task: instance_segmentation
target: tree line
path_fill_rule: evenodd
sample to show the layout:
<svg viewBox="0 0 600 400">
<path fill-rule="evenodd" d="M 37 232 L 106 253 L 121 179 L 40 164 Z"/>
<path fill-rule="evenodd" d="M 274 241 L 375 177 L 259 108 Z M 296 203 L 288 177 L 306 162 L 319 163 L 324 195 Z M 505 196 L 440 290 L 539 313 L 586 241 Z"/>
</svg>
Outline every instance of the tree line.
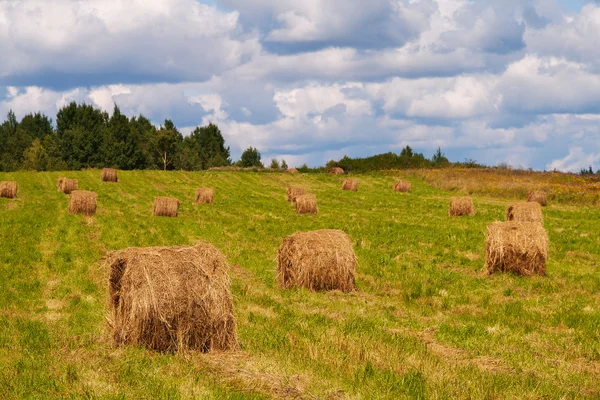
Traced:
<svg viewBox="0 0 600 400">
<path fill-rule="evenodd" d="M 225 146 L 225 140 L 217 125 L 210 123 L 206 126 L 198 126 L 185 138 L 172 121 L 167 119 L 158 128 L 142 115 L 130 118 L 123 114 L 116 104 L 111 115 L 90 105 L 72 102 L 58 110 L 54 127 L 51 118 L 41 113 L 28 114 L 19 121 L 11 110 L 0 127 L 0 171 L 30 170 L 45 171 L 111 167 L 125 170 L 140 169 L 160 169 L 203 170 L 208 168 L 232 165 L 229 146 Z M 254 148 L 249 148 L 243 154 L 241 159 L 236 164 L 243 167 L 262 166 L 260 153 Z"/>
</svg>

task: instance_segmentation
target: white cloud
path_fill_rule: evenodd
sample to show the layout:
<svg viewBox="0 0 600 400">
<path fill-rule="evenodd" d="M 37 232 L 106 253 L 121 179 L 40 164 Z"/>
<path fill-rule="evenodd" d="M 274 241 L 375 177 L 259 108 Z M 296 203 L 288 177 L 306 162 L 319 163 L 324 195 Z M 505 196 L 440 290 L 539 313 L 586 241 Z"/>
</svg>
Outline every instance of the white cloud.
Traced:
<svg viewBox="0 0 600 400">
<path fill-rule="evenodd" d="M 569 154 L 562 158 L 554 160 L 548 164 L 547 169 L 552 170 L 556 169 L 556 170 L 568 172 L 577 172 L 584 168 L 587 169 L 591 166 L 594 171 L 597 170 L 600 165 L 600 152 L 596 153 L 586 153 L 582 147 L 573 146 L 569 148 Z"/>
</svg>

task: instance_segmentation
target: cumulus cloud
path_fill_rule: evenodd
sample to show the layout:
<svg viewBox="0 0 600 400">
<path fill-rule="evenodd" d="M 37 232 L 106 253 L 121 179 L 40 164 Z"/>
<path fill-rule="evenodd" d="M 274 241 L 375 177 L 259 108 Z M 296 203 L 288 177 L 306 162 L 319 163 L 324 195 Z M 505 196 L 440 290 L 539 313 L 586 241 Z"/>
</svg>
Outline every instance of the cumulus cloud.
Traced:
<svg viewBox="0 0 600 400">
<path fill-rule="evenodd" d="M 566 156 L 560 159 L 554 160 L 550 163 L 549 163 L 547 168 L 550 170 L 569 171 L 577 171 L 591 167 L 594 171 L 597 170 L 600 163 L 600 153 L 586 153 L 582 147 L 572 146 Z"/>
</svg>

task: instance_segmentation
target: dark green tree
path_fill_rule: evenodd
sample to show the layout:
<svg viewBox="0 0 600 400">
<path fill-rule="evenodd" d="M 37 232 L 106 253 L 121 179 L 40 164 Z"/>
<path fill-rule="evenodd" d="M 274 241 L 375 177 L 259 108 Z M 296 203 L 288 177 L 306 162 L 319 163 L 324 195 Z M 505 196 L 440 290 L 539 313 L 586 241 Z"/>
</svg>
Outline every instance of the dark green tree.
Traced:
<svg viewBox="0 0 600 400">
<path fill-rule="evenodd" d="M 34 114 L 28 114 L 23 117 L 19 125 L 31 138 L 36 139 L 36 138 L 42 140 L 46 135 L 50 135 L 54 133 L 52 125 L 52 120 L 45 115 L 38 112 Z"/>
<path fill-rule="evenodd" d="M 13 110 L 10 110 L 5 121 L 0 126 L 0 170 L 7 171 L 13 171 L 19 169 L 22 165 L 25 150 L 30 146 L 33 139 L 27 132 L 20 127 Z"/>
<path fill-rule="evenodd" d="M 442 152 L 440 147 L 439 146 L 436 152 L 432 157 L 432 163 L 437 166 L 445 166 L 449 164 L 449 160 L 446 158 Z"/>
<path fill-rule="evenodd" d="M 285 170 L 289 169 L 288 165 L 284 159 L 282 159 L 281 165 L 281 169 Z"/>
<path fill-rule="evenodd" d="M 163 170 L 166 170 L 173 165 L 173 162 L 177 156 L 177 155 L 180 150 L 183 139 L 182 135 L 177 129 L 171 120 L 166 119 L 163 127 L 161 127 L 157 132 L 154 141 L 154 149 L 161 163 Z"/>
<path fill-rule="evenodd" d="M 243 151 L 240 161 L 240 165 L 243 167 L 263 167 L 261 160 L 261 154 L 256 148 L 250 147 Z"/>
<path fill-rule="evenodd" d="M 276 158 L 272 158 L 271 161 L 270 167 L 268 168 L 272 169 L 279 170 L 281 167 L 278 160 Z"/>
<path fill-rule="evenodd" d="M 191 170 L 206 169 L 219 166 L 226 166 L 231 164 L 230 153 L 230 148 L 225 146 L 225 140 L 218 126 L 210 122 L 208 126 L 196 127 L 192 133 L 184 139 L 180 160 L 180 168 Z"/>
</svg>

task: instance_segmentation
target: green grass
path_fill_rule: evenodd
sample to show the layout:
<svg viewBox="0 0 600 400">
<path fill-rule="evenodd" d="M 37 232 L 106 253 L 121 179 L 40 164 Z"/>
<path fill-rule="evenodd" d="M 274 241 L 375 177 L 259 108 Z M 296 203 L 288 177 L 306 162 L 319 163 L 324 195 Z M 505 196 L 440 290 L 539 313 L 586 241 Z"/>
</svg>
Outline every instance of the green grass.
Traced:
<svg viewBox="0 0 600 400">
<path fill-rule="evenodd" d="M 0 398 L 409 398 L 600 398 L 600 207 L 550 205 L 544 209 L 546 227 L 551 241 L 548 276 L 527 278 L 483 274 L 485 226 L 491 221 L 502 220 L 508 200 L 475 196 L 476 217 L 450 218 L 447 214 L 451 193 L 431 187 L 412 177 L 412 194 L 393 193 L 391 176 L 361 174 L 358 193 L 340 191 L 341 178 L 325 174 L 293 175 L 270 173 L 211 172 L 198 173 L 145 171 L 119 172 L 119 184 L 100 182 L 100 172 L 92 170 L 65 174 L 79 180 L 79 187 L 98 192 L 98 214 L 91 218 L 67 214 L 68 197 L 56 191 L 56 180 L 65 173 L 0 173 L 0 180 L 18 180 L 19 199 L 0 199 Z M 242 351 L 234 353 L 166 355 L 131 347 L 113 348 L 106 324 L 108 273 L 101 261 L 107 251 L 133 246 L 188 245 L 205 238 L 220 249 L 233 265 L 232 289 Z M 282 291 L 275 286 L 276 252 L 286 234 L 323 228 L 341 229 L 351 236 L 359 262 L 356 293 L 313 293 L 303 290 Z M 285 189 L 288 184 L 301 185 L 318 196 L 319 215 L 299 216 L 285 199 Z M 156 195 L 174 196 L 182 201 L 179 218 L 152 218 L 152 202 Z M 192 205 L 196 186 L 215 188 L 215 205 Z"/>
</svg>

